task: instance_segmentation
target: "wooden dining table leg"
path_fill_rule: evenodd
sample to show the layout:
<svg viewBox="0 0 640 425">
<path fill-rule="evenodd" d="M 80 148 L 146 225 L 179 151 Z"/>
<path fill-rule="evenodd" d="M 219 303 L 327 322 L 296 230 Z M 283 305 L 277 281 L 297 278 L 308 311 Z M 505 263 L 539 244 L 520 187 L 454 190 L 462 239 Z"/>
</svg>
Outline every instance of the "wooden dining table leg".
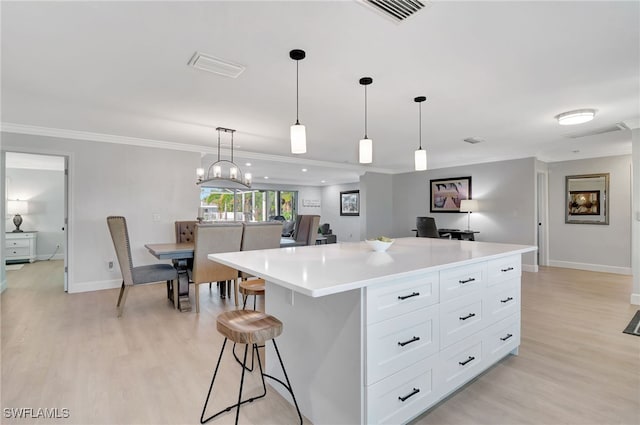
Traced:
<svg viewBox="0 0 640 425">
<path fill-rule="evenodd" d="M 189 279 L 187 271 L 187 260 L 180 260 L 177 262 L 178 280 L 177 303 L 178 309 L 183 312 L 191 311 L 191 306 L 189 298 Z M 174 292 L 175 295 L 175 289 Z"/>
</svg>

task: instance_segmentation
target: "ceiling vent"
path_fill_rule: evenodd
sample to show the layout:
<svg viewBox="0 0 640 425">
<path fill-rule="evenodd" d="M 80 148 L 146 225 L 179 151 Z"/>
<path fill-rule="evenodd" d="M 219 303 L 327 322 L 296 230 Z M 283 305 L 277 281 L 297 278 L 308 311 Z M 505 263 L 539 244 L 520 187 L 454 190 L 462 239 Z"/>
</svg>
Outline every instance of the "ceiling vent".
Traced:
<svg viewBox="0 0 640 425">
<path fill-rule="evenodd" d="M 236 78 L 247 68 L 243 66 L 236 64 L 202 53 L 196 51 L 189 61 L 188 65 L 198 69 L 231 78 Z"/>
<path fill-rule="evenodd" d="M 580 132 L 569 133 L 564 135 L 564 137 L 573 139 L 591 136 L 613 132 L 625 130 L 629 130 L 629 128 L 626 124 L 622 122 L 618 122 L 618 123 L 608 126 Z"/>
<path fill-rule="evenodd" d="M 471 137 L 463 139 L 464 142 L 471 144 L 475 144 L 480 143 L 485 141 L 482 139 L 477 138 L 473 137 Z"/>
<path fill-rule="evenodd" d="M 418 0 L 359 0 L 360 3 L 367 6 L 398 23 L 403 21 L 427 6 L 429 2 L 425 0 L 422 1 Z"/>
</svg>

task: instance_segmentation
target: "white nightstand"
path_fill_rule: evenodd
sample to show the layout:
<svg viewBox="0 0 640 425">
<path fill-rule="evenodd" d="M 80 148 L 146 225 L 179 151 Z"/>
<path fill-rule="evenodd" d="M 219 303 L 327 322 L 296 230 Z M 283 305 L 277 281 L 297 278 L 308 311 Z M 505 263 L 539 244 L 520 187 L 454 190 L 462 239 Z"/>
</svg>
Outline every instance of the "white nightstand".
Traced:
<svg viewBox="0 0 640 425">
<path fill-rule="evenodd" d="M 37 231 L 25 231 L 23 232 L 7 232 L 5 235 L 5 259 L 7 263 L 12 262 L 21 262 L 28 261 L 32 263 L 36 260 L 36 255 Z"/>
</svg>

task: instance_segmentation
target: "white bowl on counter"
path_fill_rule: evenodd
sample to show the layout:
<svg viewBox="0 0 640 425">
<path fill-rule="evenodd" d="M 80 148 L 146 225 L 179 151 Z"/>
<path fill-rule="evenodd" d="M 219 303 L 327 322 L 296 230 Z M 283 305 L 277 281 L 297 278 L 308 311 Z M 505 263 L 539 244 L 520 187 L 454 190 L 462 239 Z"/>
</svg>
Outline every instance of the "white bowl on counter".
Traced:
<svg viewBox="0 0 640 425">
<path fill-rule="evenodd" d="M 367 239 L 366 242 L 373 251 L 380 252 L 384 252 L 393 244 L 394 240 L 389 241 L 391 242 L 386 242 L 375 239 L 371 240 Z"/>
</svg>

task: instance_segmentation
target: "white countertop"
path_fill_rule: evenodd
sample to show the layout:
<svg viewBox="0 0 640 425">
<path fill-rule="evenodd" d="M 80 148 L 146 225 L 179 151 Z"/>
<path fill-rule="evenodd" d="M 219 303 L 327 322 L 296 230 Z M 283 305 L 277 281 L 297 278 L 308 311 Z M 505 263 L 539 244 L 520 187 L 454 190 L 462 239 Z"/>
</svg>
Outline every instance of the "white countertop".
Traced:
<svg viewBox="0 0 640 425">
<path fill-rule="evenodd" d="M 308 296 L 317 297 L 338 293 L 360 288 L 383 281 L 390 276 L 410 276 L 422 272 L 435 271 L 454 265 L 462 265 L 482 259 L 496 258 L 512 254 L 520 254 L 537 250 L 535 246 L 409 237 L 396 239 L 393 245 L 385 252 L 373 252 L 365 242 L 344 243 L 213 254 L 208 255 L 209 259 L 263 278 L 268 281 Z"/>
</svg>

